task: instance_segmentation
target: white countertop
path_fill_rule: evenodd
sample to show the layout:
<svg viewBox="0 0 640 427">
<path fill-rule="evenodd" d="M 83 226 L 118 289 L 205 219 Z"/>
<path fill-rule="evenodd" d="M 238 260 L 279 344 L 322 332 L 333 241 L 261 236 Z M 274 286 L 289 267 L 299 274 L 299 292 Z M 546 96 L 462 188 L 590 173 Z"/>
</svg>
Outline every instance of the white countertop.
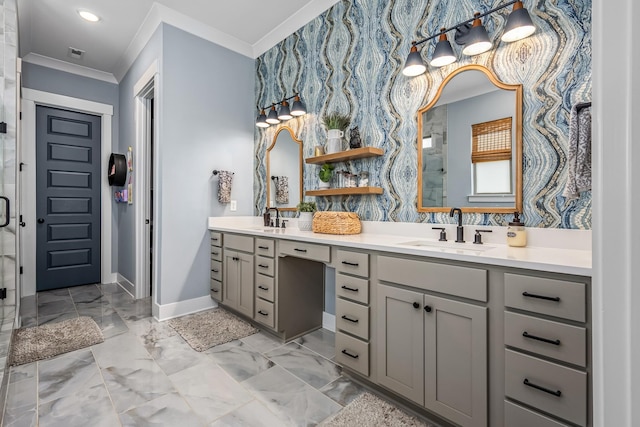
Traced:
<svg viewBox="0 0 640 427">
<path fill-rule="evenodd" d="M 551 247 L 533 246 L 519 248 L 506 245 L 506 227 L 465 226 L 465 239 L 468 243 L 455 243 L 455 226 L 446 224 L 449 242 L 438 242 L 436 233 L 431 230 L 431 226 L 444 226 L 440 224 L 404 224 L 402 228 L 381 222 L 371 223 L 363 222 L 363 233 L 355 235 L 336 235 L 322 234 L 298 230 L 295 219 L 287 219 L 287 229 L 263 227 L 262 217 L 209 217 L 208 228 L 212 230 L 245 234 L 259 237 L 274 238 L 371 250 L 493 265 L 584 276 L 591 276 L 592 268 L 592 255 L 590 243 L 590 232 L 579 230 L 557 230 L 558 239 L 550 239 L 554 234 L 554 230 L 537 231 L 532 229 L 531 234 L 539 233 L 533 240 L 539 244 L 546 239 Z M 492 233 L 483 235 L 484 245 L 472 244 L 474 229 L 491 229 Z M 582 250 L 575 247 L 587 248 Z"/>
</svg>

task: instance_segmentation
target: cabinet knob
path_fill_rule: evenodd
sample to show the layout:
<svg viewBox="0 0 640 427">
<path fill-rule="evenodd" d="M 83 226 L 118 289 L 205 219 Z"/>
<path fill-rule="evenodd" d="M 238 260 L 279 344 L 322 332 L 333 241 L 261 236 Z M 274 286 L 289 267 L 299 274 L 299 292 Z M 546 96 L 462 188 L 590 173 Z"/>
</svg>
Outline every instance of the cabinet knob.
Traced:
<svg viewBox="0 0 640 427">
<path fill-rule="evenodd" d="M 417 302 L 414 302 L 413 305 L 414 308 L 418 309 L 420 306 L 421 305 Z"/>
<path fill-rule="evenodd" d="M 432 308 L 431 306 L 425 305 L 424 310 L 428 313 L 432 312 Z"/>
</svg>

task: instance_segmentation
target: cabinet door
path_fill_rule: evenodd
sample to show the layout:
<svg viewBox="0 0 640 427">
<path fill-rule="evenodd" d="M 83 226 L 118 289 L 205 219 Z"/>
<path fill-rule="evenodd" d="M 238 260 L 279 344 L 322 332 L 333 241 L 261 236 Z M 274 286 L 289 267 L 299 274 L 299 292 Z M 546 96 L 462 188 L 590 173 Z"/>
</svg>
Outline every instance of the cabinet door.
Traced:
<svg viewBox="0 0 640 427">
<path fill-rule="evenodd" d="M 425 341 L 425 407 L 459 425 L 479 427 L 487 425 L 487 308 L 451 300 L 424 295 Z"/>
<path fill-rule="evenodd" d="M 377 308 L 378 316 L 378 341 L 376 350 L 378 358 L 378 373 L 379 383 L 390 389 L 415 402 L 422 405 L 424 400 L 424 370 L 423 349 L 424 345 L 423 320 L 423 294 L 398 288 L 378 284 Z"/>
<path fill-rule="evenodd" d="M 241 253 L 238 253 L 238 268 L 239 272 L 238 277 L 238 290 L 237 311 L 253 319 L 254 313 L 254 259 L 253 255 Z"/>
<path fill-rule="evenodd" d="M 240 277 L 239 278 L 240 271 L 238 267 L 239 259 L 239 252 L 224 249 L 223 280 L 223 303 L 229 307 L 234 309 L 238 308 L 239 289 Z"/>
</svg>

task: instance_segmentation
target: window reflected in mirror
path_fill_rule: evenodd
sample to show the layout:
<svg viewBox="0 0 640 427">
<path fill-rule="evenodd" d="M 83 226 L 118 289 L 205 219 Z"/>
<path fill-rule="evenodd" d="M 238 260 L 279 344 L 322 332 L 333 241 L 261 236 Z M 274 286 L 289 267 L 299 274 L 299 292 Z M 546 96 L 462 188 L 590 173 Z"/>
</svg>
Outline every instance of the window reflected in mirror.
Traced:
<svg viewBox="0 0 640 427">
<path fill-rule="evenodd" d="M 296 138 L 292 128 L 284 126 L 276 131 L 272 144 L 266 150 L 267 192 L 267 207 L 275 207 L 280 210 L 289 211 L 295 210 L 298 203 L 302 200 L 303 186 L 302 141 Z"/>
<path fill-rule="evenodd" d="M 469 65 L 458 69 L 445 78 L 432 101 L 418 112 L 418 212 L 448 212 L 451 207 L 459 207 L 468 212 L 511 212 L 522 209 L 522 86 L 501 83 L 485 66 Z"/>
</svg>

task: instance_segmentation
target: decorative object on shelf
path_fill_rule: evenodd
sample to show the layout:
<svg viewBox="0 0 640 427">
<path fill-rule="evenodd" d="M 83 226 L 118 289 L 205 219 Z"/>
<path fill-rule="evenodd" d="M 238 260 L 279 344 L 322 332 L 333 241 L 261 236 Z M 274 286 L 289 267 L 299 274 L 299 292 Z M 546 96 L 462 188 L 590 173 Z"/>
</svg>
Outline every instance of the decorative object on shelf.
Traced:
<svg viewBox="0 0 640 427">
<path fill-rule="evenodd" d="M 354 126 L 350 131 L 349 149 L 354 149 L 361 148 L 362 146 L 362 142 L 360 136 L 359 130 L 357 126 Z"/>
<path fill-rule="evenodd" d="M 318 145 L 314 147 L 314 156 L 320 156 L 325 154 L 324 149 L 324 147 L 320 145 Z"/>
<path fill-rule="evenodd" d="M 286 97 L 280 102 L 271 104 L 271 108 L 268 115 L 264 112 L 267 107 L 259 108 L 260 112 L 256 120 L 256 127 L 267 128 L 273 124 L 278 124 L 282 121 L 290 120 L 294 117 L 302 116 L 306 114 L 306 108 L 300 97 L 298 92 L 294 96 Z M 294 100 L 292 105 L 290 107 L 288 101 L 292 99 Z M 276 106 L 280 105 L 279 111 L 276 110 Z"/>
<path fill-rule="evenodd" d="M 221 203 L 230 203 L 231 199 L 231 195 L 232 183 L 234 173 L 229 171 L 218 170 L 214 170 L 212 175 L 219 175 L 218 192 L 218 201 Z"/>
<path fill-rule="evenodd" d="M 108 166 L 108 182 L 110 186 L 124 186 L 126 182 L 127 172 L 127 161 L 124 155 L 120 154 L 112 153 L 110 156 Z"/>
<path fill-rule="evenodd" d="M 439 38 L 429 65 L 439 67 L 450 64 L 457 60 L 450 42 L 447 39 L 446 33 L 455 29 L 455 40 L 457 45 L 464 45 L 462 53 L 466 55 L 478 55 L 491 49 L 492 45 L 486 30 L 481 21 L 482 18 L 509 6 L 513 4 L 513 9 L 509 16 L 501 39 L 505 42 L 511 42 L 523 39 L 534 33 L 536 29 L 527 10 L 521 0 L 512 0 L 483 13 L 476 12 L 473 17 L 448 28 L 441 28 L 439 32 L 419 41 L 413 41 L 403 72 L 407 76 L 417 76 L 427 71 L 417 46 L 438 37 Z"/>
<path fill-rule="evenodd" d="M 341 212 L 326 211 L 322 212 L 318 212 L 314 215 L 313 220 L 312 229 L 314 233 L 333 234 L 343 235 L 358 234 L 361 232 L 361 223 L 357 213 L 349 212 Z"/>
<path fill-rule="evenodd" d="M 330 154 L 343 151 L 342 143 L 342 139 L 344 136 L 344 132 L 350 122 L 350 118 L 346 115 L 334 112 L 324 115 L 322 121 L 327 129 L 328 139 L 325 148 L 325 153 Z"/>
<path fill-rule="evenodd" d="M 367 171 L 361 171 L 359 175 L 358 183 L 358 187 L 365 187 L 369 186 L 369 172 Z"/>
<path fill-rule="evenodd" d="M 320 181 L 319 184 L 319 188 L 325 188 L 325 189 L 330 187 L 330 182 L 333 175 L 334 165 L 328 163 L 324 163 L 321 167 L 319 171 L 319 177 Z"/>
<path fill-rule="evenodd" d="M 298 226 L 299 230 L 304 231 L 311 231 L 312 229 L 313 216 L 317 209 L 316 202 L 302 202 L 297 205 L 297 209 L 299 213 L 298 220 Z"/>
</svg>

